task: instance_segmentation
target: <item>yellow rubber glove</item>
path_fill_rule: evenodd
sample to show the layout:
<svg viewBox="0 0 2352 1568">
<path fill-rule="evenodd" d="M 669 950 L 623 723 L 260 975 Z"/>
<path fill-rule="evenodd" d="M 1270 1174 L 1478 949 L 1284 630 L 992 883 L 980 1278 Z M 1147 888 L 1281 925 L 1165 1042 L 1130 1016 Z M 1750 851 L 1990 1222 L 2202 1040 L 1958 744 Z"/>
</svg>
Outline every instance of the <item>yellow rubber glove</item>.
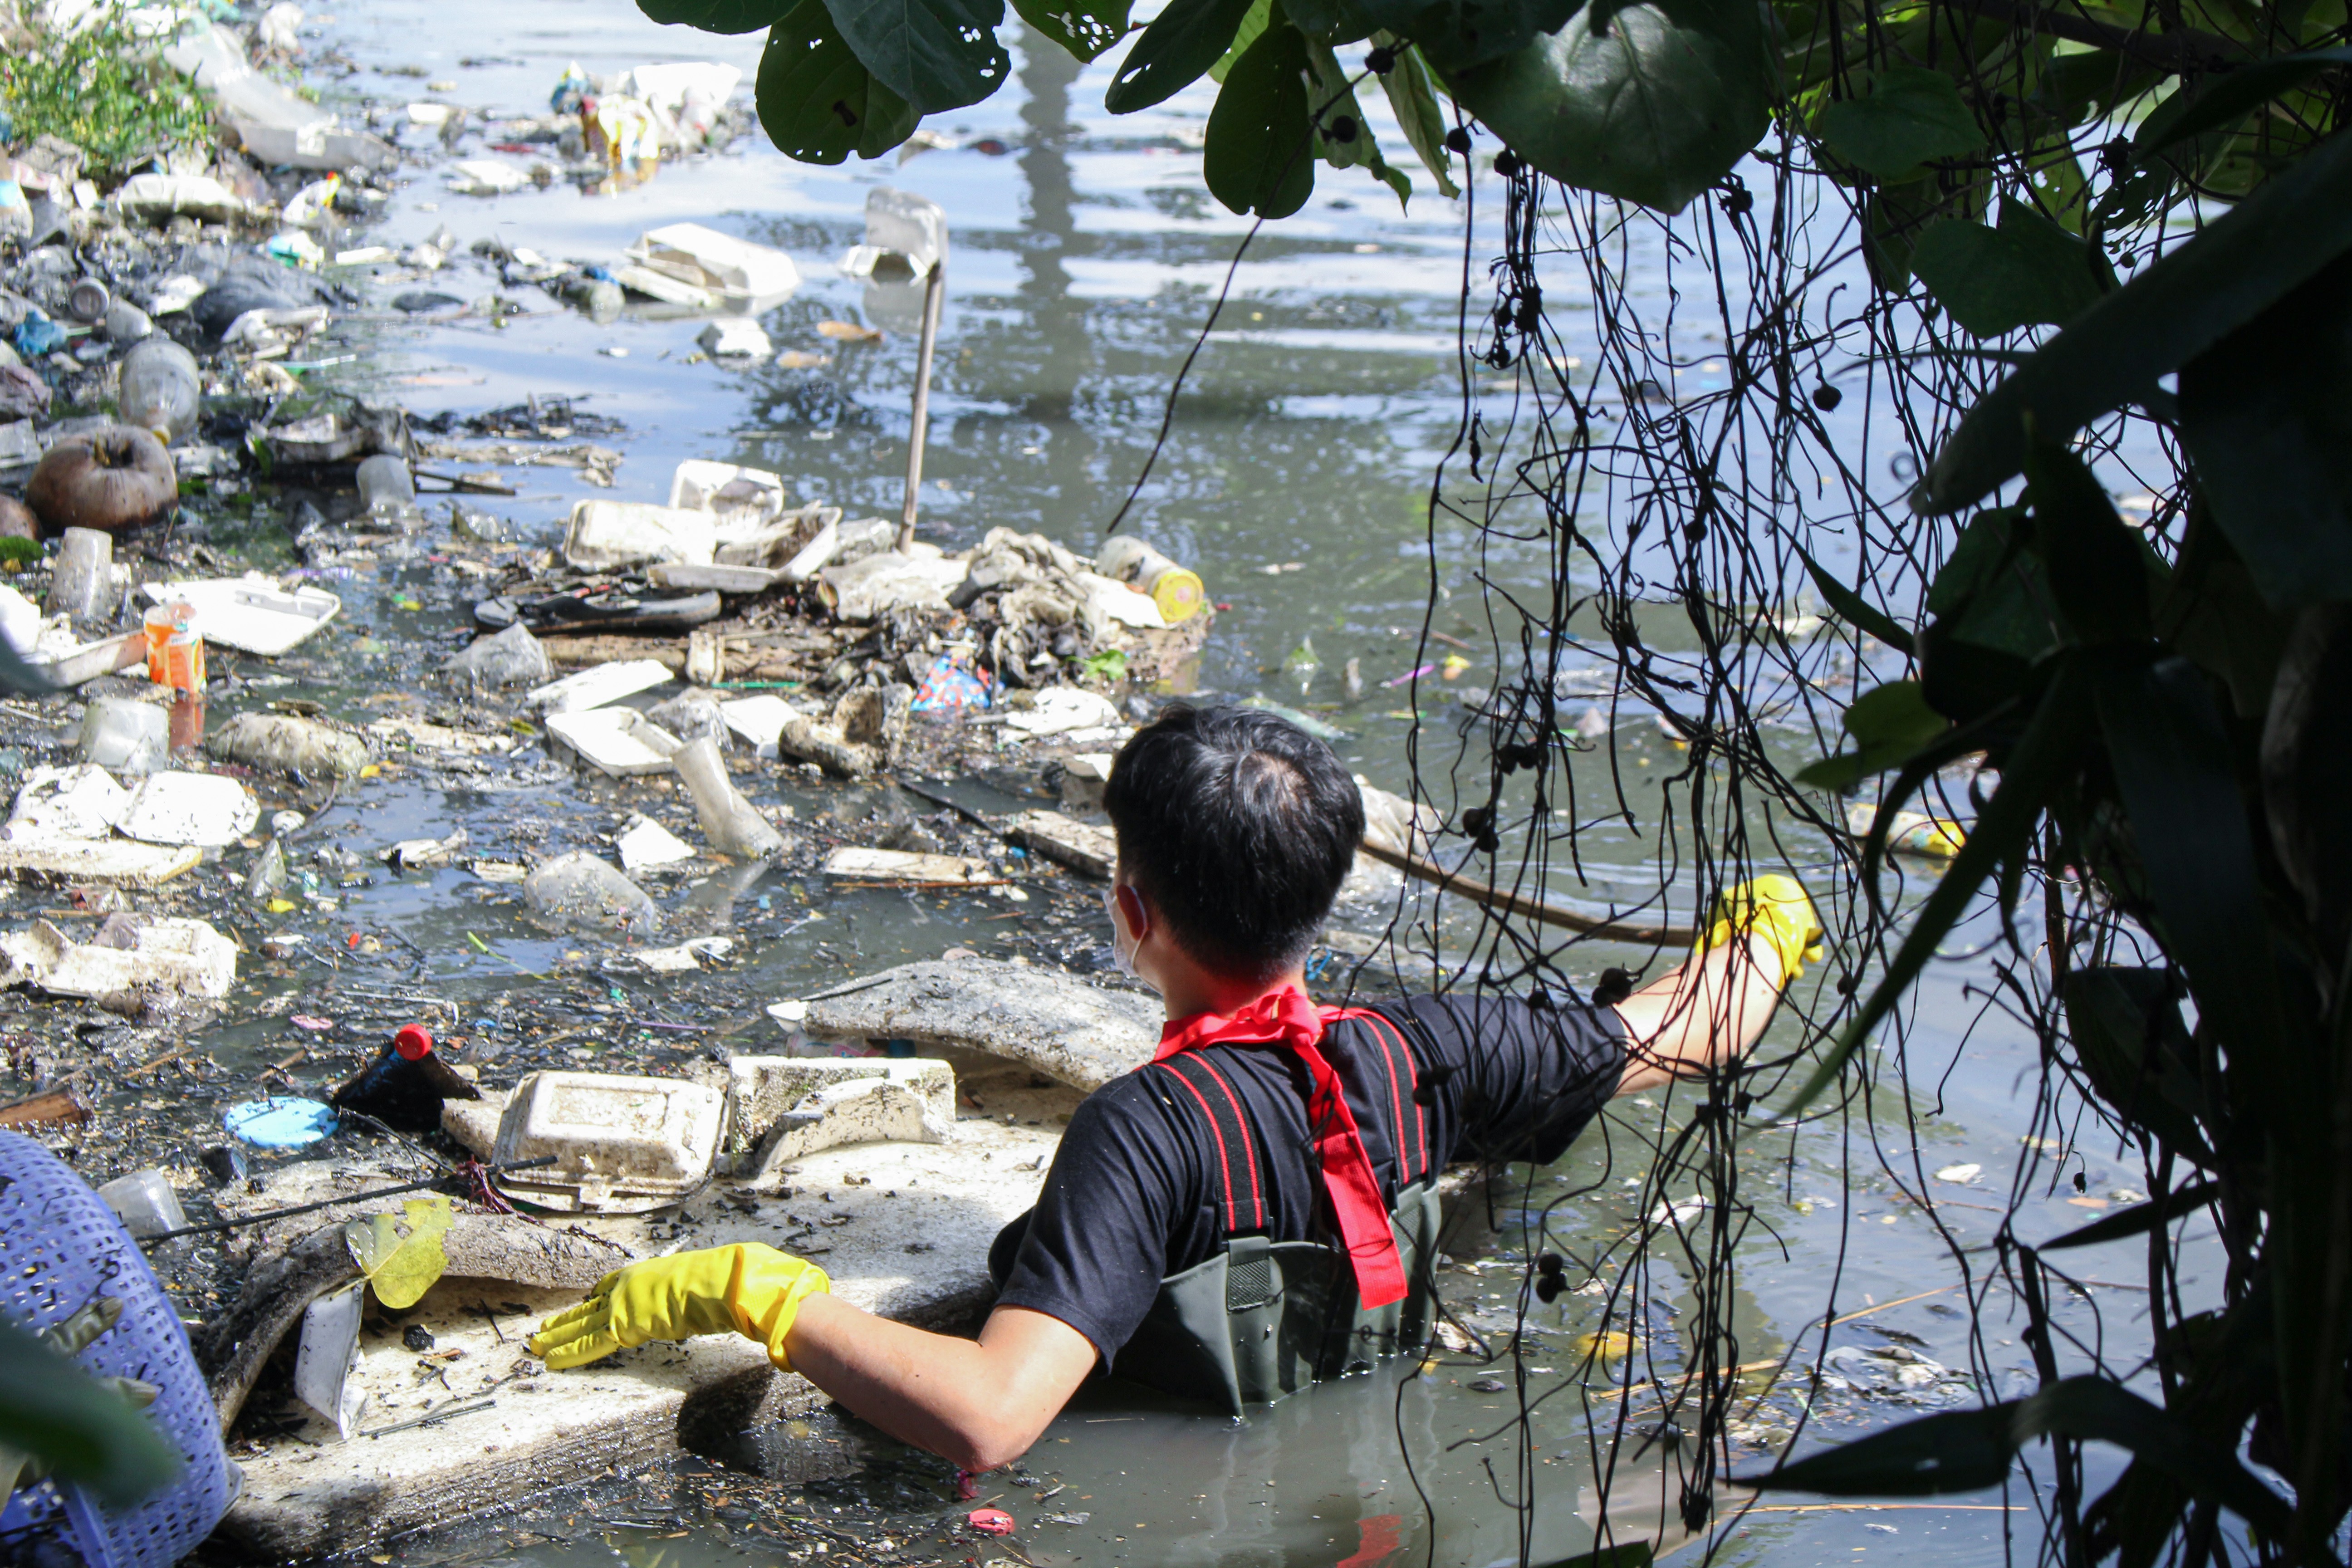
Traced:
<svg viewBox="0 0 2352 1568">
<path fill-rule="evenodd" d="M 553 1371 L 593 1363 L 622 1348 L 732 1331 L 764 1344 L 775 1366 L 791 1371 L 785 1345 L 800 1303 L 810 1294 L 829 1291 L 829 1279 L 818 1266 L 756 1242 L 698 1250 L 635 1263 L 604 1277 L 585 1302 L 546 1319 L 528 1342 Z"/>
<path fill-rule="evenodd" d="M 1819 960 L 1823 954 L 1824 931 L 1808 893 L 1794 878 L 1771 873 L 1723 891 L 1715 902 L 1697 951 L 1705 952 L 1729 942 L 1736 936 L 1752 935 L 1762 940 L 1780 960 L 1782 986 L 1801 977 L 1804 962 Z"/>
</svg>

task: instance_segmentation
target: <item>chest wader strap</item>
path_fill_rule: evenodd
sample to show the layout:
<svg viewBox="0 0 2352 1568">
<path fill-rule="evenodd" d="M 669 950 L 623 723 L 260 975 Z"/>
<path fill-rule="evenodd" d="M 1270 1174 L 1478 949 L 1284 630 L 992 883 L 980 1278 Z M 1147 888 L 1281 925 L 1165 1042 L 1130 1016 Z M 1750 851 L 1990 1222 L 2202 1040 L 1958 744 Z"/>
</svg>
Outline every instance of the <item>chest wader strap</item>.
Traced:
<svg viewBox="0 0 2352 1568">
<path fill-rule="evenodd" d="M 1161 1063 L 1206 1117 L 1218 1148 L 1222 1204 L 1230 1237 L 1223 1250 L 1191 1270 L 1163 1279 L 1152 1307 L 1116 1361 L 1118 1374 L 1171 1393 L 1218 1405 L 1238 1417 L 1246 1405 L 1270 1403 L 1309 1384 L 1367 1369 L 1381 1358 L 1422 1347 L 1429 1333 L 1442 1208 L 1428 1165 L 1425 1124 L 1412 1100 L 1412 1065 L 1402 1041 L 1376 1026 L 1371 1055 L 1379 1069 L 1373 1079 L 1394 1108 L 1395 1137 L 1405 1180 L 1390 1220 L 1409 1288 L 1404 1299 L 1369 1311 L 1359 1307 L 1352 1269 L 1340 1250 L 1316 1241 L 1275 1242 L 1262 1235 L 1233 1235 L 1252 1218 L 1264 1225 L 1253 1150 L 1230 1088 L 1209 1063 L 1188 1056 Z"/>
</svg>

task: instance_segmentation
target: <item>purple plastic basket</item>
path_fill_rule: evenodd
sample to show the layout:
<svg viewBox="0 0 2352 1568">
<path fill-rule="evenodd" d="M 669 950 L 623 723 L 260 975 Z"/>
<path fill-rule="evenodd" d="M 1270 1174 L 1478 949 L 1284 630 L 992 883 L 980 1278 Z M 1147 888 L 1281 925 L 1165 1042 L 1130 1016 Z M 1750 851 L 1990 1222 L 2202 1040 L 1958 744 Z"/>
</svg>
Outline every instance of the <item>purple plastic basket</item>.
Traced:
<svg viewBox="0 0 2352 1568">
<path fill-rule="evenodd" d="M 116 1325 L 81 1352 L 79 1363 L 96 1374 L 134 1377 L 162 1391 L 146 1414 L 183 1459 L 181 1473 L 167 1488 L 127 1510 L 108 1510 L 70 1485 L 49 1482 L 21 1489 L 0 1514 L 0 1534 L 13 1538 L 28 1530 L 58 1529 L 91 1568 L 167 1568 L 205 1539 L 238 1493 L 240 1479 L 224 1453 L 215 1411 L 180 1321 L 141 1251 L 110 1207 L 73 1171 L 31 1138 L 0 1131 L 0 1314 L 30 1331 L 46 1331 L 100 1295 L 116 1297 L 125 1307 Z"/>
</svg>

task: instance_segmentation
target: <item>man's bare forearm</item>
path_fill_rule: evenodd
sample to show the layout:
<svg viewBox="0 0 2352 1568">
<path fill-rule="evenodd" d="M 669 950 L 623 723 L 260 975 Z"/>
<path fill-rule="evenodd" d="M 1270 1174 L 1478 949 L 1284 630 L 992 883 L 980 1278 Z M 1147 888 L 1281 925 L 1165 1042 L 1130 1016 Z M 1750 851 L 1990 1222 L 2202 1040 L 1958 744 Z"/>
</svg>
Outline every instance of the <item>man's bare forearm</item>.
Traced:
<svg viewBox="0 0 2352 1568">
<path fill-rule="evenodd" d="M 1760 1036 L 1779 1002 L 1780 963 L 1769 943 L 1751 936 L 1698 954 L 1616 1005 L 1629 1039 L 1628 1066 L 1616 1092 L 1622 1094 L 1656 1087 L 1677 1079 L 1701 1076 L 1714 1063 L 1744 1054 Z"/>
<path fill-rule="evenodd" d="M 787 1348 L 793 1369 L 856 1414 L 899 1438 L 975 1472 L 993 1468 L 1024 1454 L 1095 1365 L 1095 1351 L 1084 1336 L 1044 1313 L 1004 1307 L 992 1313 L 977 1342 L 927 1331 L 871 1315 L 830 1295 L 812 1297 L 801 1306 Z"/>
</svg>

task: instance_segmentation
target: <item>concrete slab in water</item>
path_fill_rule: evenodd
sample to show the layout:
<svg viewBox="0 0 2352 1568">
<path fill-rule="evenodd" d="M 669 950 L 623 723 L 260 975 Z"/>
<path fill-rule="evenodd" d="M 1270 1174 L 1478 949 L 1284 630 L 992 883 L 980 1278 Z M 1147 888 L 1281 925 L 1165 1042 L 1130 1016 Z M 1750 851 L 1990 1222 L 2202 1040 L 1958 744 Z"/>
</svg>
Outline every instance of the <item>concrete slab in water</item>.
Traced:
<svg viewBox="0 0 2352 1568">
<path fill-rule="evenodd" d="M 351 1551 L 552 1488 L 653 1463 L 681 1448 L 719 1446 L 749 1425 L 813 1409 L 824 1397 L 799 1377 L 776 1373 L 751 1342 L 725 1335 L 625 1352 L 594 1366 L 551 1374 L 527 1355 L 522 1342 L 541 1317 L 574 1302 L 580 1292 L 446 1277 L 413 1311 L 391 1319 L 378 1311 L 362 1331 L 360 1382 L 368 1396 L 356 1439 L 344 1443 L 278 1389 L 257 1390 L 254 1409 L 284 1408 L 291 1431 L 232 1451 L 246 1474 L 246 1491 L 221 1528 L 235 1542 L 274 1559 Z M 955 1330 L 974 1321 L 992 1298 L 984 1258 L 997 1229 L 1034 1203 L 1072 1099 L 1066 1090 L 1014 1092 L 987 1093 L 988 1112 L 957 1121 L 947 1142 L 873 1144 L 834 1149 L 794 1162 L 785 1193 L 761 1195 L 716 1183 L 676 1217 L 583 1217 L 576 1223 L 641 1255 L 760 1240 L 812 1257 L 828 1269 L 836 1295 L 878 1314 L 925 1326 Z M 402 1336 L 414 1324 L 435 1335 L 430 1352 L 408 1350 Z M 452 1414 L 432 1425 L 382 1431 L 446 1408 Z"/>
<path fill-rule="evenodd" d="M 963 1048 L 1022 1062 L 1062 1083 L 1088 1091 L 1147 1061 L 1158 1046 L 1163 1013 L 1155 996 L 1097 984 L 1065 971 L 996 960 L 974 958 L 908 963 L 809 999 L 803 1026 L 814 1037 L 908 1038 L 927 1054 L 936 1047 Z"/>
</svg>

